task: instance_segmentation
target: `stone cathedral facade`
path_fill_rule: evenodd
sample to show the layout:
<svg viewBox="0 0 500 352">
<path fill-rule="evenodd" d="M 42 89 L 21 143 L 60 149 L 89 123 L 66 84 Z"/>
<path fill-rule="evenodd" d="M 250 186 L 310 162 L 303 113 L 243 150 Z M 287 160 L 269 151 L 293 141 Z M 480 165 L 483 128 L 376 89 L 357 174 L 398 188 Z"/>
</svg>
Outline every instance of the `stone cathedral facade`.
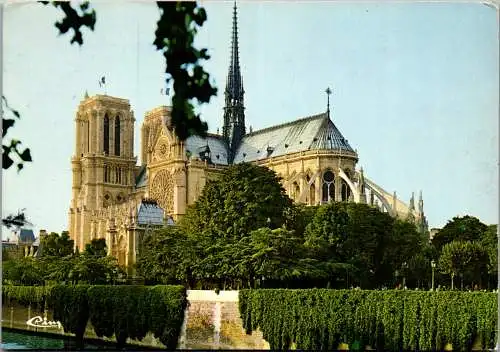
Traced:
<svg viewBox="0 0 500 352">
<path fill-rule="evenodd" d="M 421 232 L 428 231 L 421 194 L 416 205 L 413 194 L 407 204 L 372 181 L 357 167 L 358 155 L 335 125 L 330 114 L 329 103 L 325 112 L 256 131 L 246 131 L 243 82 L 239 61 L 236 4 L 233 15 L 232 47 L 225 95 L 222 134 L 209 134 L 206 138 L 192 136 L 182 143 L 174 134 L 170 121 L 170 108 L 166 106 L 157 107 L 146 113 L 141 127 L 140 164 L 134 153 L 134 124 L 136 120 L 128 100 L 105 95 L 85 96 L 76 113 L 75 152 L 72 158 L 72 197 L 69 213 L 69 233 L 80 251 L 94 238 L 105 238 L 110 254 L 117 257 L 120 264 L 129 267 L 135 262 L 140 249 L 141 236 L 152 227 L 172 224 L 184 214 L 188 205 L 193 204 L 200 195 L 207 181 L 215 179 L 228 165 L 245 162 L 265 166 L 275 171 L 282 179 L 282 183 L 289 196 L 296 202 L 313 205 L 334 201 L 361 202 L 368 203 L 393 216 L 412 220 Z"/>
</svg>

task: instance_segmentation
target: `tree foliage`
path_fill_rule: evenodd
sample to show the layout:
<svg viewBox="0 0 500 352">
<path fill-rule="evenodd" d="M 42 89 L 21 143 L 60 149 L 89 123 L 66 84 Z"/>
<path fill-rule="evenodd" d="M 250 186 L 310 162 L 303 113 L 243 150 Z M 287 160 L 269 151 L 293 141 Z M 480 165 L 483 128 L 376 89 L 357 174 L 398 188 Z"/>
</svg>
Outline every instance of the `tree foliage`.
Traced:
<svg viewBox="0 0 500 352">
<path fill-rule="evenodd" d="M 24 166 L 24 162 L 32 162 L 31 152 L 29 148 L 19 149 L 22 143 L 20 140 L 13 138 L 7 141 L 6 136 L 9 130 L 14 126 L 16 121 L 20 118 L 20 113 L 16 110 L 10 107 L 5 96 L 2 96 L 2 106 L 0 110 L 2 111 L 2 169 L 9 169 L 15 162 L 13 158 L 17 158 L 18 160 L 16 165 L 19 172 Z M 3 109 L 5 109 L 9 112 L 11 116 L 4 117 Z"/>
<path fill-rule="evenodd" d="M 76 43 L 83 46 L 83 41 L 82 28 L 86 27 L 93 31 L 96 23 L 96 13 L 94 9 L 90 8 L 89 2 L 87 1 L 82 2 L 78 7 L 73 7 L 70 2 L 62 1 L 41 1 L 39 2 L 45 5 L 51 3 L 55 7 L 60 9 L 64 13 L 64 17 L 59 21 L 55 23 L 55 26 L 61 35 L 67 33 L 71 28 L 73 31 L 73 35 L 70 42 L 71 44 Z"/>
<path fill-rule="evenodd" d="M 498 271 L 498 225 L 490 225 L 486 231 L 484 232 L 480 242 L 483 247 L 487 252 L 489 257 L 489 261 L 488 270 L 490 274 L 496 276 Z"/>
<path fill-rule="evenodd" d="M 165 284 L 170 283 L 186 283 L 191 277 L 190 270 L 190 266 L 195 262 L 190 251 L 192 246 L 188 241 L 186 234 L 181 228 L 169 226 L 146 235 L 142 243 L 142 248 L 137 263 L 137 271 L 140 276 L 145 278 L 148 282 Z"/>
<path fill-rule="evenodd" d="M 43 263 L 32 257 L 24 257 L 6 261 L 2 263 L 2 279 L 3 283 L 15 285 L 42 285 L 45 280 L 45 273 L 46 273 Z"/>
<path fill-rule="evenodd" d="M 247 235 L 252 231 L 262 227 L 278 228 L 285 224 L 288 210 L 292 207 L 292 201 L 286 194 L 275 172 L 267 168 L 247 163 L 243 163 L 230 166 L 222 172 L 218 180 L 207 182 L 201 195 L 193 206 L 188 210 L 184 224 L 191 234 L 205 233 L 211 236 L 223 237 L 227 239 L 239 239 Z"/>
<path fill-rule="evenodd" d="M 162 52 L 166 63 L 167 82 L 173 81 L 174 94 L 172 100 L 171 122 L 179 139 L 184 140 L 191 135 L 197 134 L 205 136 L 208 129 L 207 123 L 202 121 L 195 111 L 191 100 L 196 99 L 200 104 L 209 102 L 211 97 L 216 95 L 217 89 L 211 85 L 209 75 L 200 64 L 201 60 L 208 60 L 210 57 L 206 48 L 196 49 L 193 45 L 196 34 L 207 18 L 206 11 L 194 2 L 157 2 L 161 14 L 157 24 L 154 44 L 158 50 Z"/>
<path fill-rule="evenodd" d="M 185 288 L 177 286 L 117 286 L 57 285 L 50 289 L 48 296 L 48 306 L 53 311 L 55 320 L 60 320 L 65 330 L 76 334 L 77 339 L 83 346 L 83 335 L 88 322 L 91 322 L 97 335 L 110 337 L 115 336 L 118 348 L 123 348 L 128 338 L 142 340 L 149 330 L 169 349 L 175 349 L 177 344 L 184 316 L 184 310 L 187 304 Z"/>
<path fill-rule="evenodd" d="M 477 242 L 465 241 L 453 241 L 443 246 L 441 255 L 439 259 L 439 267 L 442 272 L 451 276 L 464 278 L 470 282 L 476 279 L 476 283 L 480 282 L 482 274 L 486 272 L 489 260 L 487 251 Z"/>
<path fill-rule="evenodd" d="M 286 195 L 275 173 L 269 169 L 249 164 L 239 164 L 231 167 L 224 171 L 218 180 L 208 182 L 196 203 L 190 207 L 178 226 L 157 231 L 145 238 L 138 264 L 139 273 L 148 281 L 159 283 L 183 283 L 191 287 L 207 288 L 270 287 L 347 287 L 354 285 L 368 288 L 394 284 L 394 273 L 424 248 L 425 240 L 416 230 L 414 225 L 400 220 L 396 221 L 387 214 L 365 204 L 332 203 L 310 208 L 294 205 Z M 406 274 L 417 273 L 416 267 Z"/>
<path fill-rule="evenodd" d="M 63 257 L 73 255 L 74 251 L 74 240 L 70 239 L 68 231 L 63 231 L 60 235 L 52 231 L 49 235 L 41 237 L 40 241 L 42 248 L 42 256 L 47 257 Z"/>
<path fill-rule="evenodd" d="M 363 350 L 366 345 L 381 351 L 422 350 L 442 350 L 447 343 L 452 343 L 454 350 L 470 350 L 473 341 L 479 336 L 483 349 L 493 348 L 496 342 L 497 296 L 493 293 L 436 292 L 400 291 L 328 290 L 321 289 L 309 290 L 240 290 L 239 297 L 240 314 L 247 333 L 260 329 L 273 350 L 290 349 L 292 343 L 300 350 L 335 350 L 340 343 L 348 343 L 351 350 Z"/>
<path fill-rule="evenodd" d="M 84 254 L 88 256 L 100 258 L 104 257 L 107 255 L 106 244 L 105 239 L 101 238 L 99 239 L 92 239 L 90 243 L 85 244 Z"/>
<path fill-rule="evenodd" d="M 306 258 L 305 249 L 302 238 L 295 235 L 294 231 L 290 231 L 282 228 L 272 230 L 269 228 L 261 228 L 251 232 L 249 239 L 250 253 L 253 253 L 246 264 L 253 268 L 252 272 L 259 278 L 261 277 L 284 282 L 310 275 L 307 261 L 301 259 Z"/>
<path fill-rule="evenodd" d="M 453 241 L 477 241 L 481 239 L 485 231 L 489 228 L 478 219 L 472 216 L 467 215 L 462 217 L 455 217 L 451 220 L 436 234 L 432 240 L 433 245 L 440 251 L 443 246 Z"/>
<path fill-rule="evenodd" d="M 61 236 L 56 233 L 52 233 L 42 238 L 42 256 L 37 258 L 31 257 L 14 258 L 3 263 L 3 274 L 2 279 L 4 283 L 18 285 L 42 285 L 52 282 L 63 283 L 110 284 L 124 279 L 126 275 L 114 257 L 106 256 L 105 240 L 93 240 L 82 254 L 74 254 L 73 249 L 73 241 L 69 239 L 67 232 L 63 232 Z"/>
<path fill-rule="evenodd" d="M 311 221 L 307 226 L 304 234 L 306 246 L 314 253 L 315 257 L 325 260 L 333 259 L 340 254 L 338 250 L 347 238 L 347 229 L 349 221 L 349 216 L 347 212 L 347 207 L 346 203 L 330 203 L 318 208 Z"/>
</svg>

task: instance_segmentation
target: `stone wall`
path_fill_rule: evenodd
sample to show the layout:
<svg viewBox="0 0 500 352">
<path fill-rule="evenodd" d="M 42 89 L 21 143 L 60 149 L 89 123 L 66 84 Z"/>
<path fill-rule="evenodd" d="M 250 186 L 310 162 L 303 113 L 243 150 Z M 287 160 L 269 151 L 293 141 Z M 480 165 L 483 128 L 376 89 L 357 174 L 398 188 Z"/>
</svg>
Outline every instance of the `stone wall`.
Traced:
<svg viewBox="0 0 500 352">
<path fill-rule="evenodd" d="M 269 349 L 268 343 L 263 339 L 261 331 L 255 332 L 251 335 L 246 335 L 242 323 L 240 316 L 238 302 L 238 291 L 220 291 L 218 295 L 214 291 L 190 290 L 188 294 L 189 305 L 186 311 L 186 323 L 184 327 L 179 346 L 180 348 L 197 349 Z"/>
</svg>

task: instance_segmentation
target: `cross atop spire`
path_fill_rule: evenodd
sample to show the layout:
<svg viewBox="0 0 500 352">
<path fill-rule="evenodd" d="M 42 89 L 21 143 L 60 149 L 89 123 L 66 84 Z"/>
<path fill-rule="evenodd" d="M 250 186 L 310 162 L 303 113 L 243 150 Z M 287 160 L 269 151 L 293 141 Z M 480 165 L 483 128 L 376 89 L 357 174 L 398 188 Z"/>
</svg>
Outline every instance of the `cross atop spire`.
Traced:
<svg viewBox="0 0 500 352">
<path fill-rule="evenodd" d="M 328 87 L 325 91 L 325 92 L 327 95 L 327 112 L 329 118 L 330 116 L 330 107 L 329 98 L 332 93 L 331 89 Z"/>
</svg>

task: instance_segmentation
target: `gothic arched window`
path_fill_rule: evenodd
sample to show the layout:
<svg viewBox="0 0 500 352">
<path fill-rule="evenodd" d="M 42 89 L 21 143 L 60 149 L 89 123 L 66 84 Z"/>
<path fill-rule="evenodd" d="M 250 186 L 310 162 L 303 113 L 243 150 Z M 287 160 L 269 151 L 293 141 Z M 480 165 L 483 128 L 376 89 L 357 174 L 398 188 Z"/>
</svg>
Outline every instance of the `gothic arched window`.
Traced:
<svg viewBox="0 0 500 352">
<path fill-rule="evenodd" d="M 334 201 L 335 199 L 335 184 L 334 182 L 335 176 L 332 171 L 328 170 L 323 174 L 322 196 L 322 201 L 325 202 Z"/>
<path fill-rule="evenodd" d="M 116 116 L 115 121 L 115 155 L 118 156 L 120 155 L 120 144 L 121 140 L 120 127 L 120 117 L 118 116 Z"/>
<path fill-rule="evenodd" d="M 104 153 L 109 154 L 109 119 L 108 114 L 105 114 L 104 119 L 104 126 L 103 137 L 104 147 L 103 149 Z"/>
</svg>

